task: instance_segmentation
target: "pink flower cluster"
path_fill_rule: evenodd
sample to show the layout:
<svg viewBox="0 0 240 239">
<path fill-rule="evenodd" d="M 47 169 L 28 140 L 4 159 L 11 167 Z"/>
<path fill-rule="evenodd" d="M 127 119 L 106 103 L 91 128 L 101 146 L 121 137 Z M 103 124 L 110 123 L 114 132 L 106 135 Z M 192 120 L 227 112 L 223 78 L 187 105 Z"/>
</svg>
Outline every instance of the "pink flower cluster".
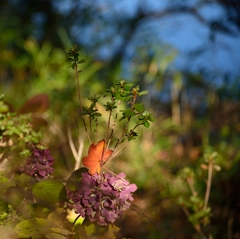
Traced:
<svg viewBox="0 0 240 239">
<path fill-rule="evenodd" d="M 83 217 L 87 217 L 91 222 L 95 222 L 100 225 L 105 226 L 113 222 L 122 215 L 122 212 L 130 207 L 130 202 L 133 201 L 132 193 L 138 188 L 135 184 L 130 184 L 125 178 L 126 176 L 123 172 L 115 176 L 110 173 L 89 175 L 91 174 L 87 173 L 82 173 L 82 179 L 77 191 L 71 191 L 67 190 L 68 194 L 68 198 L 73 202 L 75 211 Z"/>
<path fill-rule="evenodd" d="M 54 168 L 51 166 L 54 164 L 54 160 L 50 153 L 50 150 L 46 149 L 47 150 L 42 150 L 36 147 L 32 149 L 32 155 L 31 155 L 29 160 L 26 163 L 24 168 L 24 172 L 29 175 L 37 178 L 38 182 L 39 181 L 48 177 L 54 172 Z"/>
</svg>

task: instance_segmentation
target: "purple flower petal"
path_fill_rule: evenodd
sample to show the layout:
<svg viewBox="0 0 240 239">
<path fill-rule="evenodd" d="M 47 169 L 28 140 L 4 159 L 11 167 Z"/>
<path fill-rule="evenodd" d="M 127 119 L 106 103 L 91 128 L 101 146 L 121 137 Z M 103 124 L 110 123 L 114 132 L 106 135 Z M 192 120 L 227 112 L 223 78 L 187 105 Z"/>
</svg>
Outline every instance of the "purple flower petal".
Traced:
<svg viewBox="0 0 240 239">
<path fill-rule="evenodd" d="M 123 211 L 130 207 L 130 203 L 133 199 L 132 194 L 137 188 L 135 184 L 131 184 L 124 178 L 127 176 L 123 173 L 118 174 L 120 175 L 115 176 L 109 173 L 104 174 L 97 174 L 91 175 L 87 173 L 82 173 L 82 180 L 79 186 L 80 190 L 66 193 L 71 201 L 75 202 L 75 209 L 77 213 L 84 217 L 88 217 L 91 222 L 96 221 L 100 225 L 105 226 L 113 222 L 122 215 Z"/>
</svg>

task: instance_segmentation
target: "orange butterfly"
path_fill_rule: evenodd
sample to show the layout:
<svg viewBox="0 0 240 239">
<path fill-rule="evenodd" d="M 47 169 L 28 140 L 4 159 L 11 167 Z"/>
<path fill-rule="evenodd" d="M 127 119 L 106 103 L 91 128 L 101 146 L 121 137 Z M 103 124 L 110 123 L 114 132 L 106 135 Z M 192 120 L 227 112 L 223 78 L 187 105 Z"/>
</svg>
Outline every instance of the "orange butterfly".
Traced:
<svg viewBox="0 0 240 239">
<path fill-rule="evenodd" d="M 95 145 L 96 144 L 91 144 L 91 145 L 88 151 L 88 156 L 85 156 L 83 159 L 83 165 L 88 168 L 89 168 L 89 173 L 92 175 L 96 173 L 100 173 L 101 167 L 104 162 L 110 157 L 113 152 L 112 150 L 105 150 L 105 141 L 104 139 L 100 141 Z"/>
</svg>

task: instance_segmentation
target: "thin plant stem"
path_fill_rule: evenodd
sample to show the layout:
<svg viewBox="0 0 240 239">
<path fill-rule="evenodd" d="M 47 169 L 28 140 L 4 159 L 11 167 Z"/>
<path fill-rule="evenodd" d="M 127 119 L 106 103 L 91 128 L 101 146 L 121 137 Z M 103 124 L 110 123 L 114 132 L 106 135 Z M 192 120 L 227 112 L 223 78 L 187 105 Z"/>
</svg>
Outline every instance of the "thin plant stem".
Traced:
<svg viewBox="0 0 240 239">
<path fill-rule="evenodd" d="M 121 147 L 118 148 L 118 150 L 116 147 L 113 153 L 108 159 L 106 162 L 115 157 L 125 148 L 129 141 L 125 142 L 125 144 Z"/>
<path fill-rule="evenodd" d="M 90 114 L 89 117 L 89 124 L 90 126 L 89 125 L 90 129 L 91 134 L 93 134 L 92 125 L 92 119 Z"/>
<path fill-rule="evenodd" d="M 108 140 L 108 135 L 110 127 L 111 120 L 112 114 L 112 108 L 109 113 L 109 115 L 107 125 L 106 135 L 105 138 L 107 142 Z"/>
<path fill-rule="evenodd" d="M 121 138 L 118 142 L 122 143 L 121 142 L 125 136 L 127 132 L 129 124 L 130 121 L 132 117 L 130 115 L 130 118 L 129 116 L 125 126 L 125 127 Z M 131 108 L 132 112 L 134 110 L 134 106 L 136 101 L 137 96 L 135 94 L 133 97 L 133 101 L 130 103 L 132 104 Z"/>
<path fill-rule="evenodd" d="M 202 239 L 206 239 L 206 237 L 203 233 L 201 227 L 202 226 L 198 223 L 199 224 L 193 225 L 195 230 L 198 232 Z M 188 218 L 189 218 L 191 214 L 190 213 L 186 207 L 184 207 L 182 208 L 184 212 L 187 217 Z"/>
<path fill-rule="evenodd" d="M 104 165 L 102 167 L 107 171 L 114 175 L 118 178 L 124 182 L 125 182 L 125 179 L 119 176 L 110 170 Z"/>
<path fill-rule="evenodd" d="M 70 147 L 70 148 L 75 159 L 76 161 L 77 156 L 77 152 L 74 144 L 72 138 L 72 136 L 70 128 L 68 126 L 67 131 L 68 139 Z"/>
<path fill-rule="evenodd" d="M 143 124 L 141 123 L 137 124 L 132 130 L 133 131 L 139 126 Z"/>
<path fill-rule="evenodd" d="M 91 145 L 91 140 L 88 132 L 85 120 L 83 116 L 82 102 L 81 98 L 81 94 L 78 75 L 79 74 L 77 62 L 75 60 L 75 65 L 76 65 L 75 67 L 76 81 L 78 96 L 78 98 L 80 106 L 80 113 L 84 127 L 85 130 L 89 141 Z"/>
<path fill-rule="evenodd" d="M 84 138 L 79 136 L 78 138 L 79 146 L 77 154 L 76 162 L 75 166 L 75 170 L 79 168 L 80 167 L 80 163 L 82 155 L 83 149 L 84 143 L 83 145 L 84 141 Z"/>
<path fill-rule="evenodd" d="M 118 116 L 120 106 L 121 102 L 122 101 L 118 100 L 117 108 L 113 123 L 110 135 L 108 141 L 107 148 L 108 148 L 112 138 L 116 124 Z"/>
<path fill-rule="evenodd" d="M 96 116 L 95 120 L 96 130 L 96 139 L 98 136 L 98 120 Z"/>
<path fill-rule="evenodd" d="M 212 176 L 213 166 L 213 162 L 211 158 L 209 160 L 208 170 L 208 174 L 207 187 L 205 197 L 203 209 L 205 210 L 207 207 L 208 202 L 210 194 L 211 186 Z"/>
<path fill-rule="evenodd" d="M 197 193 L 195 189 L 193 181 L 191 177 L 187 177 L 187 181 L 191 190 L 193 196 L 197 196 Z"/>
</svg>

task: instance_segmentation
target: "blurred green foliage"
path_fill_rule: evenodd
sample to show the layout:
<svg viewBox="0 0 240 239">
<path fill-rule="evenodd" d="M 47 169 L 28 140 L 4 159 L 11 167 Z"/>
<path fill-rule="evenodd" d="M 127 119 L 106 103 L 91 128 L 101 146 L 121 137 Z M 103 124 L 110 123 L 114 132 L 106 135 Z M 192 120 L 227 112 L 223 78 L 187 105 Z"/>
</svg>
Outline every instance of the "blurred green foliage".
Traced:
<svg viewBox="0 0 240 239">
<path fill-rule="evenodd" d="M 221 211 L 221 202 L 228 200 L 221 195 L 221 201 L 218 196 L 219 192 L 213 184 L 218 184 L 222 177 L 229 182 L 234 175 L 234 169 L 239 163 L 239 153 L 237 149 L 239 138 L 232 133 L 231 121 L 219 126 L 218 133 L 220 138 L 212 138 L 212 126 L 208 122 L 210 115 L 194 119 L 194 112 L 189 111 L 173 111 L 174 107 L 179 107 L 179 101 L 174 101 L 174 95 L 168 107 L 172 110 L 172 115 L 154 113 L 158 118 L 149 131 L 142 129 L 136 142 L 132 143 L 118 158 L 111 160 L 109 168 L 117 173 L 123 171 L 139 186 L 136 203 L 145 213 L 140 212 L 136 221 L 137 225 L 145 224 L 144 235 L 149 235 L 153 238 L 168 234 L 168 228 L 179 230 L 178 224 L 185 227 L 183 235 L 195 235 L 191 226 L 196 229 L 196 233 L 208 233 L 214 237 L 219 224 L 213 213 Z M 67 135 L 67 126 L 70 127 L 76 143 L 79 132 L 73 128 L 80 124 L 80 120 L 74 76 L 68 68 L 68 64 L 65 60 L 65 52 L 59 49 L 55 49 L 46 43 L 40 48 L 35 40 L 29 38 L 24 44 L 25 53 L 19 58 L 12 57 L 13 64 L 10 69 L 16 77 L 11 81 L 6 81 L 0 84 L 6 97 L 1 102 L 1 108 L 3 112 L 9 108 L 18 111 L 27 99 L 40 93 L 46 93 L 49 98 L 50 105 L 45 112 L 40 113 L 39 117 L 43 118 L 47 123 L 42 130 L 46 143 L 53 148 L 55 158 L 59 159 L 57 165 L 56 175 L 67 178 L 67 171 L 74 168 L 74 159 L 69 149 Z M 103 65 L 96 62 L 91 62 L 87 60 L 80 72 L 80 84 L 84 89 L 84 97 L 89 93 L 100 93 L 104 88 L 104 82 L 99 79 L 96 73 Z M 222 171 L 213 173 L 213 181 L 209 201 L 209 206 L 203 209 L 206 187 L 207 175 L 200 165 L 208 167 L 203 156 L 205 151 L 210 153 L 215 150 L 219 152 L 218 164 Z M 152 70 L 153 59 L 141 74 L 146 76 L 144 86 L 157 83 L 158 76 L 155 80 Z M 184 88 L 177 72 L 173 77 L 173 90 L 178 89 L 179 93 Z M 10 120 L 4 125 L 4 118 L 10 115 L 5 113 L 2 119 L 1 129 L 10 136 L 11 132 L 3 129 L 12 125 Z M 194 177 L 192 183 L 196 189 L 196 194 L 192 193 L 187 182 L 189 178 Z M 20 115 L 21 128 L 25 133 L 23 119 L 30 116 Z M 124 233 L 130 224 L 125 226 L 123 219 L 120 232 Z M 155 66 L 162 75 L 166 74 L 167 69 Z M 179 121 L 178 114 L 181 119 L 191 117 L 191 123 Z M 190 142 L 180 141 L 191 132 Z M 186 221 L 183 214 L 178 211 L 182 208 L 185 213 L 187 208 Z M 232 145 L 230 146 L 226 140 L 231 135 Z M 198 144 L 194 143 L 194 137 L 200 137 Z M 160 221 L 164 221 L 159 228 L 155 225 Z M 181 176 L 187 173 L 192 171 L 192 176 Z M 83 104 L 87 105 L 88 101 L 84 99 Z M 123 115 L 128 118 L 126 109 Z M 13 133 L 18 134 L 16 126 Z M 159 89 L 164 89 L 162 85 L 158 85 Z M 151 109 L 156 109 L 156 102 Z M 62 167 L 67 164 L 68 170 Z M 2 214 L 3 219 L 8 215 Z M 150 233 L 154 227 L 156 231 Z M 174 87 L 175 81 L 178 88 Z M 188 219 L 191 224 L 186 224 Z M 137 110 L 142 111 L 139 106 Z M 133 232 L 131 238 L 135 237 Z M 85 153 L 87 149 L 83 148 Z M 174 212 L 176 216 L 172 217 Z"/>
<path fill-rule="evenodd" d="M 226 82 L 220 89 L 216 90 L 205 79 L 205 75 L 201 73 L 179 72 L 170 67 L 178 53 L 170 47 L 164 52 L 160 47 L 155 47 L 154 54 L 150 54 L 145 47 L 137 49 L 131 68 L 132 77 L 130 81 L 139 84 L 141 90 L 148 90 L 150 94 L 144 95 L 141 103 L 152 111 L 156 120 L 149 129 L 142 128 L 138 132 L 139 137 L 134 141 L 116 158 L 111 161 L 107 167 L 116 173 L 125 172 L 130 181 L 136 183 L 139 189 L 135 196 L 135 205 L 118 223 L 120 228 L 119 237 L 144 238 L 238 238 L 240 234 L 239 209 L 240 195 L 238 190 L 240 182 L 239 172 L 240 168 L 240 161 L 239 87 L 238 78 L 230 84 Z M 55 47 L 49 42 L 38 43 L 34 38 L 22 39 L 14 28 L 5 28 L 6 23 L 1 22 L 0 34 L 4 32 L 0 40 L 0 93 L 5 95 L 0 98 L 0 126 L 1 138 L 16 135 L 15 139 L 21 146 L 20 140 L 37 142 L 41 131 L 43 142 L 51 148 L 56 160 L 55 177 L 66 179 L 75 166 L 75 160 L 69 145 L 68 129 L 72 133 L 74 145 L 78 145 L 80 135 L 86 141 L 83 127 L 80 116 L 74 74 L 69 68 L 69 64 L 66 60 L 66 53 L 63 49 Z M 89 107 L 88 97 L 101 93 L 109 87 L 112 75 L 120 78 L 120 72 L 108 68 L 108 64 L 96 60 L 82 50 L 79 56 L 87 61 L 81 65 L 79 80 L 83 93 L 83 106 Z M 28 100 L 41 93 L 46 94 L 50 102 L 43 112 L 29 108 L 29 115 L 19 113 Z M 9 236 L 12 232 L 8 223 L 10 217 L 12 221 L 19 220 L 10 205 L 2 202 L 0 220 L 4 224 L 4 234 Z M 214 158 L 209 199 L 205 200 L 208 178 L 209 161 L 210 157 Z M 48 222 L 39 218 L 34 226 L 36 236 L 42 235 Z M 13 184 L 6 178 L 1 176 L 1 193 Z M 29 130 L 31 118 L 39 119 L 36 134 Z M 23 220 L 26 230 L 21 232 L 22 237 L 29 237 L 27 230 L 31 221 Z M 1 154 L 13 150 L 14 143 L 8 147 L 1 145 Z M 35 206 L 32 210 L 42 215 L 46 209 Z M 18 187 L 11 189 L 19 193 L 18 201 L 22 200 L 21 192 Z M 82 155 L 86 155 L 89 147 L 84 147 Z M 123 110 L 125 118 L 129 117 L 129 111 Z M 149 126 L 144 119 L 139 119 L 145 126 Z M 99 108 L 104 107 L 104 102 L 99 101 Z M 62 185 L 58 184 L 55 189 L 60 191 Z M 210 156 L 218 151 L 218 158 Z M 17 24 L 13 18 L 8 24 Z M 22 225 L 15 226 L 16 233 Z M 137 111 L 143 111 L 139 104 Z M 18 51 L 11 46 L 18 46 Z M 37 194 L 40 199 L 43 194 Z M 109 109 L 114 106 L 106 105 Z M 103 114 L 105 120 L 108 116 Z M 39 225 L 41 230 L 36 230 Z M 70 231 L 65 231 L 67 236 Z"/>
</svg>

